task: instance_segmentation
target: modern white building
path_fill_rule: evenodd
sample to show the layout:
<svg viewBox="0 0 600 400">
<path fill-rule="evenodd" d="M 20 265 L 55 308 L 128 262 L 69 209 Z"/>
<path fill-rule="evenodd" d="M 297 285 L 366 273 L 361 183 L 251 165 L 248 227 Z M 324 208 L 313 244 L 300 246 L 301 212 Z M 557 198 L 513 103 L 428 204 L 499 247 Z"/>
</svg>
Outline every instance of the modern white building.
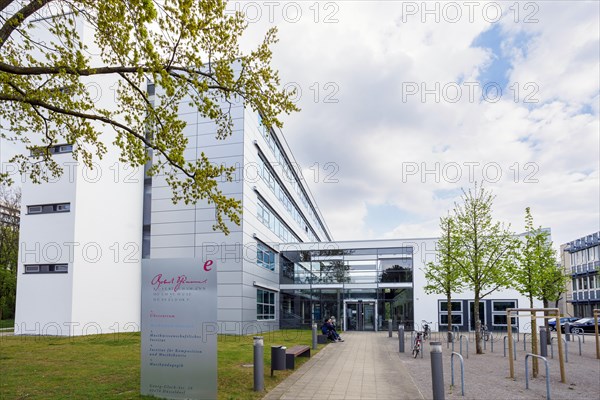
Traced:
<svg viewBox="0 0 600 400">
<path fill-rule="evenodd" d="M 568 290 L 566 296 L 566 307 L 565 314 L 582 318 L 593 316 L 593 309 L 600 308 L 600 232 L 596 232 L 561 245 L 561 260 L 566 273 L 571 276 L 571 280 L 568 284 Z"/>
<path fill-rule="evenodd" d="M 115 153 L 107 155 L 97 169 L 91 170 L 73 161 L 70 154 L 71 145 L 56 145 L 55 159 L 68 168 L 59 180 L 39 185 L 28 182 L 23 183 L 20 229 L 20 249 L 18 270 L 15 334 L 79 335 L 139 329 L 140 289 L 140 265 L 139 252 L 142 236 L 142 211 L 141 207 L 143 170 L 130 177 L 139 183 L 125 183 L 115 179 L 110 167 L 120 168 Z"/>
<path fill-rule="evenodd" d="M 218 289 L 218 315 L 222 332 L 237 334 L 278 328 L 279 266 L 276 248 L 279 243 L 298 242 L 329 241 L 331 236 L 311 194 L 300 174 L 298 166 L 281 132 L 267 129 L 262 125 L 260 115 L 239 103 L 228 109 L 233 119 L 233 135 L 225 140 L 216 140 L 217 125 L 211 120 L 202 119 L 196 110 L 188 106 L 189 98 L 181 101 L 179 117 L 186 122 L 185 134 L 189 141 L 185 159 L 194 160 L 203 152 L 213 163 L 237 168 L 232 182 L 222 181 L 219 185 L 224 194 L 242 202 L 242 223 L 238 226 L 229 222 L 230 235 L 214 231 L 215 207 L 203 201 L 193 205 L 173 204 L 171 191 L 162 175 L 145 181 L 144 238 L 144 258 L 191 258 L 204 256 L 203 252 L 213 252 L 219 262 Z M 155 93 L 152 85 L 148 92 Z"/>
<path fill-rule="evenodd" d="M 75 335 L 139 330 L 141 285 L 142 206 L 144 173 L 143 168 L 133 168 L 119 162 L 117 149 L 112 143 L 115 138 L 114 132 L 106 126 L 101 139 L 108 150 L 103 158 L 93 160 L 93 169 L 72 158 L 73 145 L 66 143 L 57 143 L 49 150 L 64 172 L 61 177 L 42 184 L 33 184 L 27 176 L 22 176 L 22 201 L 20 227 L 20 250 L 18 268 L 15 334 Z M 80 78 L 88 87 L 97 106 L 107 110 L 114 109 L 114 79 L 106 75 L 92 78 Z M 93 28 L 81 18 L 75 18 L 75 29 L 82 38 L 89 38 L 87 52 L 93 63 L 99 59 L 100 52 L 92 40 Z M 56 16 L 41 14 L 32 21 L 31 35 L 41 41 L 48 40 L 49 34 L 46 19 Z"/>
</svg>

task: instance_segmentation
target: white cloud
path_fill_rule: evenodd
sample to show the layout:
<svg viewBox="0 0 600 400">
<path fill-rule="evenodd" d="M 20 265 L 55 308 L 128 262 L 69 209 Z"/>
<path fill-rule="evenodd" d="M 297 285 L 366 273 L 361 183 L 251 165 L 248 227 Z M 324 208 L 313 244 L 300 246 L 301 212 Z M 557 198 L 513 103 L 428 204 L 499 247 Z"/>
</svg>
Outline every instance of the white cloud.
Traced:
<svg viewBox="0 0 600 400">
<path fill-rule="evenodd" d="M 472 186 L 474 180 L 482 180 L 496 194 L 495 211 L 497 218 L 511 223 L 516 231 L 522 230 L 524 208 L 531 206 L 537 224 L 551 227 L 555 241 L 560 243 L 599 229 L 598 164 L 599 155 L 598 134 L 598 4 L 579 2 L 566 4 L 536 3 L 539 9 L 521 9 L 519 23 L 506 4 L 501 25 L 504 41 L 525 46 L 514 51 L 508 86 L 497 103 L 481 101 L 479 92 L 470 100 L 468 89 L 460 82 L 474 82 L 494 57 L 489 50 L 470 47 L 474 40 L 492 25 L 479 16 L 472 24 L 465 17 L 458 23 L 422 23 L 418 17 L 402 22 L 402 3 L 339 2 L 339 24 L 280 24 L 280 42 L 275 51 L 276 63 L 285 79 L 299 83 L 304 91 L 299 103 L 303 112 L 287 118 L 284 131 L 297 158 L 305 167 L 332 162 L 339 166 L 337 184 L 313 183 L 313 192 L 336 239 L 365 239 L 373 237 L 415 237 L 437 232 L 437 220 L 458 200 L 456 188 Z M 390 232 L 378 234 L 368 216 L 367 204 L 392 204 L 411 217 Z M 402 99 L 403 89 L 412 82 L 430 89 L 456 82 L 463 91 L 460 100 L 453 104 L 442 97 L 438 103 L 430 93 L 423 102 L 419 94 Z M 339 89 L 335 95 L 336 103 L 315 102 L 310 88 L 316 81 L 322 90 L 324 83 L 333 82 Z M 526 25 L 522 19 L 529 14 L 540 22 Z M 538 102 L 523 103 L 526 94 Z M 406 175 L 415 165 L 419 168 L 416 174 Z M 463 176 L 454 183 L 457 167 Z M 455 195 L 448 197 L 436 195 L 441 191 Z M 524 87 L 528 81 L 538 85 Z"/>
</svg>

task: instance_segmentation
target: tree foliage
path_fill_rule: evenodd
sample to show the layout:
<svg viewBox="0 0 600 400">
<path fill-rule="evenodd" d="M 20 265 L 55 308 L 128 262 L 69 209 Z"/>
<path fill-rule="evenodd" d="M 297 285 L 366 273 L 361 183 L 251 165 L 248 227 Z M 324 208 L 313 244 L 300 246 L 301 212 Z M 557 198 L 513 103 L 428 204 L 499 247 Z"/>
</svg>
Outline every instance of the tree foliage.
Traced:
<svg viewBox="0 0 600 400">
<path fill-rule="evenodd" d="M 14 318 L 16 299 L 16 286 L 19 240 L 19 227 L 20 191 L 16 190 L 12 191 L 3 186 L 0 186 L 0 319 L 5 318 Z"/>
<path fill-rule="evenodd" d="M 528 298 L 530 302 L 529 306 L 533 307 L 533 299 L 553 301 L 557 301 L 565 287 L 567 277 L 563 272 L 557 261 L 556 253 L 549 238 L 549 233 L 540 227 L 535 227 L 529 206 L 526 210 L 525 222 L 526 220 L 526 232 L 518 257 L 518 264 L 513 272 L 513 276 L 515 283 L 515 289 Z"/>
<path fill-rule="evenodd" d="M 552 245 L 549 233 L 540 227 L 535 228 L 530 210 L 528 206 L 525 217 L 526 227 L 526 233 L 518 259 L 519 263 L 513 274 L 515 282 L 515 289 L 528 298 L 530 303 L 530 307 L 533 307 L 533 299 L 541 299 L 544 308 L 550 308 L 550 302 L 557 302 L 566 289 L 566 285 L 570 277 L 564 271 L 562 267 L 557 261 L 556 252 Z M 534 319 L 531 326 L 534 337 L 537 333 Z M 548 329 L 548 320 L 545 318 L 545 324 Z"/>
<path fill-rule="evenodd" d="M 217 121 L 217 138 L 224 139 L 232 133 L 231 105 L 240 102 L 261 114 L 265 126 L 281 126 L 279 115 L 297 110 L 287 93 L 279 89 L 279 74 L 271 68 L 271 45 L 276 42 L 276 29 L 270 29 L 255 50 L 243 55 L 238 42 L 247 25 L 241 13 L 226 14 L 224 0 L 0 0 L 0 138 L 26 144 L 27 150 L 34 150 L 34 156 L 19 154 L 11 160 L 36 183 L 62 174 L 62 167 L 51 157 L 50 147 L 57 144 L 74 143 L 73 157 L 91 169 L 94 157 L 102 157 L 110 148 L 106 142 L 113 142 L 120 150 L 120 160 L 134 166 L 144 166 L 153 153 L 156 157 L 148 175 L 165 174 L 173 193 L 173 200 L 191 203 L 204 199 L 216 207 L 217 223 L 215 227 L 227 232 L 223 216 L 239 224 L 240 203 L 224 195 L 217 186 L 217 178 L 224 176 L 231 180 L 232 167 L 212 165 L 203 152 L 196 160 L 186 160 L 183 155 L 188 141 L 182 132 L 186 124 L 177 118 L 181 100 L 190 95 L 191 105 L 202 117 Z M 146 87 L 148 80 L 161 88 L 154 103 L 150 102 Z M 97 101 L 95 82 L 102 82 L 103 95 L 110 93 L 111 101 Z M 11 183 L 11 177 L 5 172 L 0 180 Z"/>
<path fill-rule="evenodd" d="M 495 222 L 492 217 L 492 208 L 494 196 L 482 187 L 478 189 L 476 185 L 473 191 L 463 192 L 462 204 L 456 204 L 454 211 L 454 220 L 456 224 L 456 245 L 458 250 L 452 257 L 458 268 L 466 287 L 474 292 L 474 312 L 477 354 L 483 353 L 481 340 L 479 308 L 480 300 L 486 296 L 501 288 L 510 286 L 512 282 L 510 273 L 513 269 L 517 241 L 510 229 L 499 222 Z"/>
<path fill-rule="evenodd" d="M 426 293 L 431 294 L 441 294 L 446 295 L 448 324 L 447 323 L 448 332 L 452 332 L 452 309 L 451 304 L 452 294 L 461 292 L 464 284 L 461 272 L 455 260 L 462 258 L 460 254 L 461 250 L 458 245 L 457 229 L 455 220 L 450 216 L 440 218 L 440 224 L 441 234 L 437 244 L 438 263 L 428 263 L 424 271 L 427 284 L 424 288 Z"/>
</svg>

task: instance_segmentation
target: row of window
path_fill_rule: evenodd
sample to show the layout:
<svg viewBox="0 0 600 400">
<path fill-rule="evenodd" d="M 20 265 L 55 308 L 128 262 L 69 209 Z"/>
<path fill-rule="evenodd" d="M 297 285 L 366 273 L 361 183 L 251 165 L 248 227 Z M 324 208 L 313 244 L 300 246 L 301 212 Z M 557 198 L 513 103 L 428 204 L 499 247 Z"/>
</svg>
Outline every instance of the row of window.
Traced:
<svg viewBox="0 0 600 400">
<path fill-rule="evenodd" d="M 276 160 L 281 164 L 284 171 L 284 175 L 288 177 L 293 177 L 293 168 L 284 154 L 279 145 L 276 141 L 272 132 L 269 132 L 262 122 L 262 117 L 258 113 L 258 122 L 263 136 L 274 155 Z M 312 207 L 310 201 L 302 188 L 296 179 L 289 179 L 290 184 L 294 187 L 294 189 L 299 196 L 310 217 L 318 228 L 322 237 L 326 237 L 324 230 L 320 223 L 320 221 Z"/>
<path fill-rule="evenodd" d="M 491 300 L 492 304 L 492 313 L 491 320 L 493 326 L 506 327 L 507 323 L 506 309 L 511 308 L 516 308 L 517 304 L 515 300 Z M 452 317 L 452 325 L 464 325 L 463 320 L 463 301 L 451 301 Z M 446 301 L 439 301 L 439 324 L 448 325 L 448 317 L 447 313 L 448 309 Z M 516 317 L 511 317 L 511 325 L 517 325 Z M 483 315 L 479 315 L 482 321 L 486 321 L 485 310 Z"/>
<path fill-rule="evenodd" d="M 600 246 L 589 247 L 589 248 L 574 252 L 570 254 L 571 260 L 571 265 L 573 266 L 600 260 Z"/>
<path fill-rule="evenodd" d="M 257 243 L 257 265 L 273 271 L 275 270 L 275 252 L 271 249 L 265 245 L 261 243 Z"/>
<path fill-rule="evenodd" d="M 35 205 L 31 205 L 27 207 L 28 214 L 44 214 L 51 213 L 70 212 L 70 203 L 54 203 L 56 204 Z"/>
<path fill-rule="evenodd" d="M 24 266 L 24 273 L 28 274 L 37 273 L 68 273 L 68 264 L 28 264 Z"/>
<path fill-rule="evenodd" d="M 581 290 L 585 290 L 597 288 L 600 288 L 600 275 L 596 275 L 586 276 L 575 278 L 573 278 L 572 283 L 573 287 L 573 291 Z"/>
<path fill-rule="evenodd" d="M 257 320 L 275 320 L 276 317 L 275 312 L 275 293 L 273 292 L 261 289 L 257 289 Z"/>
<path fill-rule="evenodd" d="M 294 233 L 290 231 L 286 225 L 273 213 L 272 213 L 270 209 L 264 205 L 259 198 L 257 204 L 258 205 L 257 216 L 258 220 L 267 227 L 274 233 L 284 242 L 291 242 L 295 241 L 299 242 L 300 240 Z"/>
<path fill-rule="evenodd" d="M 271 172 L 263 160 L 260 158 L 260 170 L 262 179 L 276 196 L 298 224 L 305 227 L 305 231 L 309 238 L 309 240 L 314 242 L 319 241 L 311 229 L 308 228 L 307 223 L 304 219 L 300 211 L 296 206 L 287 193 Z"/>
<path fill-rule="evenodd" d="M 73 151 L 73 145 L 69 144 L 63 144 L 59 145 L 56 145 L 48 147 L 38 147 L 30 150 L 30 156 L 39 156 L 45 154 L 47 149 L 49 154 L 56 154 L 69 153 Z"/>
</svg>

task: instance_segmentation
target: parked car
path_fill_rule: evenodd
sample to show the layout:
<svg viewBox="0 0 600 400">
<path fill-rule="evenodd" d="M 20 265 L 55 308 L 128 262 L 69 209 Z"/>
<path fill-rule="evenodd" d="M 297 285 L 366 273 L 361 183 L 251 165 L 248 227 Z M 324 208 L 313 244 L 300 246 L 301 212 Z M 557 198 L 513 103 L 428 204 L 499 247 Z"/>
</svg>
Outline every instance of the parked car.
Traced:
<svg viewBox="0 0 600 400">
<path fill-rule="evenodd" d="M 576 317 L 561 317 L 560 320 L 560 324 L 563 329 L 562 330 L 564 333 L 564 324 L 567 322 L 572 323 L 582 318 Z M 548 323 L 550 330 L 555 331 L 556 331 L 556 320 L 553 318 L 548 321 Z"/>
<path fill-rule="evenodd" d="M 576 321 L 571 324 L 571 333 L 577 334 L 582 333 L 594 333 L 595 331 L 594 322 L 594 318 L 583 318 L 577 321 Z"/>
</svg>

